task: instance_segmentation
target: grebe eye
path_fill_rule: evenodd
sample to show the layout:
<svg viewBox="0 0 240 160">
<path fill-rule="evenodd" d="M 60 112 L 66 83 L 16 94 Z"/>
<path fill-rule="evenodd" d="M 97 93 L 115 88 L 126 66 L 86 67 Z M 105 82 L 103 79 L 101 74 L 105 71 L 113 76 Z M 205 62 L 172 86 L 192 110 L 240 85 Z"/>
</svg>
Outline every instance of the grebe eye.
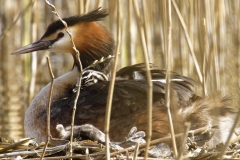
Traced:
<svg viewBox="0 0 240 160">
<path fill-rule="evenodd" d="M 62 38 L 63 36 L 64 38 L 64 33 L 63 32 L 59 32 L 57 38 L 58 39 Z"/>
</svg>

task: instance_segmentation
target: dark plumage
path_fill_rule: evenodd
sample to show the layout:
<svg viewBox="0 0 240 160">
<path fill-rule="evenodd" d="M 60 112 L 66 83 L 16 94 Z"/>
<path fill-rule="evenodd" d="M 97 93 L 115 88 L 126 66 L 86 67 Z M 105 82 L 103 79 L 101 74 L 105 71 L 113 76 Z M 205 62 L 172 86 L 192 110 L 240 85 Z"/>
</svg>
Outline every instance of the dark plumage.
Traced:
<svg viewBox="0 0 240 160">
<path fill-rule="evenodd" d="M 86 14 L 78 15 L 66 18 L 63 18 L 63 19 L 67 24 L 70 27 L 82 22 L 90 22 L 99 21 L 108 16 L 108 13 L 106 9 L 101 9 L 101 7 L 97 9 L 91 11 Z M 42 37 L 41 39 L 42 39 L 49 36 L 58 30 L 64 29 L 65 27 L 61 21 L 59 20 L 55 20 L 57 21 L 52 22 L 48 27 L 46 31 Z"/>
<path fill-rule="evenodd" d="M 116 141 L 121 141 L 128 133 L 133 126 L 137 126 L 139 129 L 146 131 L 146 126 L 145 124 L 147 120 L 146 107 L 147 88 L 148 88 L 147 82 L 143 80 L 121 80 L 116 82 L 113 99 L 113 104 L 111 116 L 111 131 L 110 129 L 111 140 Z M 79 98 L 77 103 L 77 107 L 75 121 L 75 125 L 91 124 L 103 131 L 104 124 L 105 110 L 108 92 L 109 82 L 105 81 L 101 81 L 82 90 Z M 51 109 L 51 132 L 54 137 L 58 137 L 58 133 L 55 128 L 56 124 L 61 124 L 65 127 L 69 126 L 71 122 L 71 117 L 73 105 L 74 100 L 77 94 L 69 88 L 69 92 L 64 97 L 60 97 L 52 102 Z M 166 130 L 152 130 L 157 133 L 153 133 L 154 138 L 160 137 L 164 135 L 167 129 L 169 132 L 168 124 L 167 122 L 162 125 L 163 121 L 168 121 L 167 117 L 163 116 L 167 111 L 164 105 L 165 92 L 164 88 L 165 84 L 160 82 L 153 82 L 153 103 L 155 106 L 155 111 L 152 116 L 160 121 L 154 126 L 161 129 L 161 125 L 167 126 Z M 176 92 L 181 91 L 178 101 L 183 101 L 182 97 L 190 99 L 193 96 L 188 93 L 188 89 L 181 86 L 173 83 L 173 87 Z M 46 109 L 42 112 L 38 114 L 40 114 L 39 118 L 46 119 Z"/>
<path fill-rule="evenodd" d="M 116 74 L 117 77 L 121 77 L 124 79 L 139 79 L 146 80 L 146 68 L 144 63 L 140 63 L 133 65 L 124 67 L 119 70 Z M 151 75 L 153 80 L 164 79 L 166 78 L 166 70 L 161 70 L 152 64 L 150 64 L 150 69 Z M 196 82 L 190 78 L 188 77 L 186 77 L 174 72 L 170 72 L 170 79 L 171 77 L 172 81 L 181 80 L 185 82 L 186 82 L 192 86 L 196 85 Z"/>
<path fill-rule="evenodd" d="M 174 72 L 170 72 L 170 76 L 172 84 L 172 88 L 177 91 L 178 97 L 183 100 L 188 101 L 190 96 L 191 98 L 194 94 L 194 92 L 191 87 L 192 87 L 196 86 L 196 82 L 192 80 L 192 79 L 178 74 Z M 116 74 L 117 80 L 142 80 L 146 81 L 147 80 L 146 73 L 146 68 L 144 63 L 139 63 L 141 64 L 137 64 L 130 66 L 125 67 L 119 70 Z M 164 82 L 166 77 L 166 72 L 167 71 L 158 69 L 157 67 L 152 64 L 150 64 L 150 71 L 152 79 L 155 83 L 156 81 L 163 82 Z M 165 83 L 161 83 L 163 86 L 164 88 Z M 181 92 L 183 91 L 184 93 Z"/>
</svg>

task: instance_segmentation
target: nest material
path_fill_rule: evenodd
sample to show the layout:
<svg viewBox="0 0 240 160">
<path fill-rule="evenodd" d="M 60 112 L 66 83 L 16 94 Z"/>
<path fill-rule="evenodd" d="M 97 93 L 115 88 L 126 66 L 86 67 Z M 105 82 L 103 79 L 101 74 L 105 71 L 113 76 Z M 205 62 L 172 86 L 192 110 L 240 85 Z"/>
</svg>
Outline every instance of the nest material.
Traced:
<svg viewBox="0 0 240 160">
<path fill-rule="evenodd" d="M 44 157 L 54 157 L 60 159 L 74 158 L 83 159 L 89 158 L 96 159 L 104 159 L 105 155 L 105 147 L 103 144 L 89 140 L 85 140 L 77 139 L 73 144 L 73 156 L 69 156 L 69 141 L 65 140 L 57 139 L 51 139 L 51 140 L 47 147 Z M 185 148 L 178 148 L 180 154 L 183 153 L 183 158 L 206 159 L 218 159 L 224 145 L 222 143 L 218 144 L 213 148 L 209 147 L 208 142 L 212 140 L 214 133 L 219 128 L 215 127 L 210 128 L 208 127 L 203 127 L 189 132 L 187 139 L 185 143 Z M 1 137 L 0 148 L 0 158 L 3 159 L 16 158 L 20 159 L 31 158 L 37 158 L 41 157 L 42 152 L 45 145 L 45 141 L 39 144 L 37 144 L 33 139 L 29 138 L 22 139 L 18 141 L 8 140 Z M 143 158 L 145 145 L 144 141 L 142 136 L 145 136 L 142 131 L 137 132 L 136 127 L 130 131 L 130 133 L 124 142 L 111 142 L 111 157 L 118 159 L 125 159 L 133 157 L 136 150 L 136 142 L 140 142 L 139 149 L 137 154 L 139 159 Z M 171 144 L 171 138 L 172 137 L 168 136 L 163 138 L 157 139 L 151 141 L 151 146 L 148 152 L 150 157 L 154 158 L 169 159 L 174 159 L 172 148 L 169 144 Z M 232 142 L 228 147 L 228 149 L 223 158 L 224 159 L 238 159 L 240 156 L 240 146 L 239 142 Z M 178 143 L 180 140 L 183 136 L 183 134 L 177 134 L 176 136 Z"/>
</svg>

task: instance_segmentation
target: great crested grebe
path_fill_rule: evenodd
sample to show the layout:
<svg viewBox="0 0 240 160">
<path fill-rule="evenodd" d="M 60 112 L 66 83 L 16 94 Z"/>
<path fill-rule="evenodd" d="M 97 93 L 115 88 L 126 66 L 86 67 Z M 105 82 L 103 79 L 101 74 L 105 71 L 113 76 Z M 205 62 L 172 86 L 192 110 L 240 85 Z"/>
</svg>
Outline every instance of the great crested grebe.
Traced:
<svg viewBox="0 0 240 160">
<path fill-rule="evenodd" d="M 146 131 L 147 119 L 146 94 L 148 87 L 145 77 L 145 73 L 141 63 L 121 69 L 117 74 L 120 80 L 117 80 L 114 89 L 113 103 L 111 116 L 110 135 L 110 139 L 114 141 L 122 140 L 128 133 L 131 128 L 135 126 L 140 130 Z M 78 61 L 75 58 L 75 52 L 73 51 L 71 42 L 63 24 L 59 19 L 48 26 L 47 30 L 41 39 L 14 52 L 11 54 L 22 54 L 40 50 L 48 50 L 57 53 L 72 53 L 74 60 L 73 70 L 55 79 L 52 97 L 51 112 L 51 135 L 54 137 L 59 137 L 59 133 L 56 129 L 56 124 L 61 124 L 65 127 L 70 126 L 73 103 L 76 93 L 73 91 L 75 87 L 80 74 Z M 110 33 L 100 24 L 96 22 L 100 20 L 108 15 L 107 11 L 99 8 L 88 13 L 63 19 L 67 23 L 77 49 L 80 51 L 80 58 L 84 69 L 95 61 L 113 54 L 115 45 Z M 200 98 L 195 95 L 191 88 L 194 83 L 191 79 L 172 72 L 172 83 L 171 88 L 174 93 L 177 117 L 174 121 L 175 127 L 181 129 L 182 124 L 189 120 L 192 124 L 191 129 L 206 125 L 213 121 L 212 114 L 213 110 L 218 110 L 223 116 L 229 108 L 227 104 L 228 98 Z M 104 80 L 82 88 L 80 96 L 78 100 L 75 121 L 75 125 L 90 124 L 102 130 L 104 126 L 105 110 L 108 91 L 109 81 Z M 50 84 L 47 84 L 35 97 L 27 110 L 24 123 L 26 136 L 36 138 L 37 142 L 45 141 L 47 136 L 46 129 L 46 113 Z M 151 73 L 153 80 L 153 122 L 152 139 L 162 137 L 170 132 L 166 107 L 164 105 L 165 90 L 164 89 L 165 83 L 160 80 L 165 78 L 165 71 L 152 68 Z M 111 61 L 110 59 L 89 69 L 101 72 L 107 75 L 111 68 Z"/>
</svg>

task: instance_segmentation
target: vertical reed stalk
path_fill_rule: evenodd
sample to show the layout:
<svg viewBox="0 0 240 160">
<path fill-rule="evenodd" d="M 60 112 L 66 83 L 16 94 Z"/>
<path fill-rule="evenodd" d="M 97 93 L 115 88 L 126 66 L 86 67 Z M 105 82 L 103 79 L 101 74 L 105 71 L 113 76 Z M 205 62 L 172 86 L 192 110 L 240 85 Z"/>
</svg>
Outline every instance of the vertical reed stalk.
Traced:
<svg viewBox="0 0 240 160">
<path fill-rule="evenodd" d="M 177 148 L 176 143 L 174 129 L 172 118 L 170 107 L 171 104 L 170 103 L 171 98 L 170 91 L 171 93 L 170 84 L 170 74 L 171 66 L 170 59 L 171 61 L 172 44 L 172 23 L 171 6 L 171 0 L 168 0 L 168 23 L 169 21 L 168 30 L 168 40 L 167 57 L 166 61 L 167 65 L 166 80 L 166 84 L 165 91 L 166 89 L 165 100 L 165 104 L 167 108 L 167 110 L 169 121 L 171 134 L 173 147 L 175 157 L 177 158 L 178 156 Z"/>
<path fill-rule="evenodd" d="M 143 23 L 140 16 L 140 10 L 139 12 L 138 2 L 135 0 L 133 0 L 133 3 L 135 11 L 137 17 L 138 27 L 139 33 L 140 31 L 141 42 L 143 49 L 145 63 L 146 69 L 147 81 L 148 85 L 147 100 L 148 119 L 147 123 L 148 127 L 146 139 L 145 157 L 146 160 L 148 156 L 148 151 L 150 144 L 152 133 L 152 83 L 151 79 L 152 80 L 150 71 L 149 58 L 148 59 L 149 54 L 147 49 L 146 40 L 146 36 L 145 38 Z"/>
<path fill-rule="evenodd" d="M 105 141 L 106 147 L 106 159 L 109 160 L 110 160 L 110 143 L 109 136 L 110 120 L 112 103 L 114 87 L 115 83 L 116 71 L 117 70 L 118 54 L 120 50 L 122 34 L 122 11 L 121 4 L 120 0 L 118 0 L 117 3 L 117 40 L 117 44 L 114 58 L 113 67 L 111 74 L 111 79 L 108 92 L 107 102 L 106 106 L 105 123 L 104 128 L 106 143 Z"/>
<path fill-rule="evenodd" d="M 185 35 L 188 43 L 189 48 L 191 52 L 190 52 L 194 62 L 198 75 L 200 82 L 202 82 L 202 74 L 198 63 L 196 58 L 192 43 L 191 42 L 189 35 L 187 31 L 187 28 L 185 24 L 181 14 L 176 4 L 175 0 L 172 0 L 173 5 L 175 10 L 177 13 L 179 19 L 184 30 Z"/>
<path fill-rule="evenodd" d="M 45 154 L 47 146 L 51 138 L 50 125 L 50 115 L 51 107 L 50 109 L 51 105 L 51 99 L 53 90 L 54 80 L 54 74 L 53 74 L 51 65 L 49 56 L 46 56 L 48 66 L 50 77 L 51 75 L 51 84 L 49 92 L 48 102 L 47 107 L 48 105 L 47 114 L 47 140 L 44 147 L 43 151 L 40 158 L 42 160 Z"/>
</svg>

